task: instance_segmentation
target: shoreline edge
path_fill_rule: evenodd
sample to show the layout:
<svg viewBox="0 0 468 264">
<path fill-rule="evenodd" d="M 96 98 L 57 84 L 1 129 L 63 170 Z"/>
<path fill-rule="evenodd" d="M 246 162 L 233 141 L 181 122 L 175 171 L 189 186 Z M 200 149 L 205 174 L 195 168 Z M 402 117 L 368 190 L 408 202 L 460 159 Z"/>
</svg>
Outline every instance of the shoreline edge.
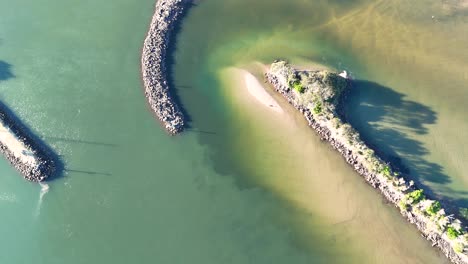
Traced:
<svg viewBox="0 0 468 264">
<path fill-rule="evenodd" d="M 347 90 L 351 84 L 350 80 L 340 75 L 326 71 L 304 71 L 296 70 L 284 61 L 275 61 L 265 75 L 266 81 L 272 85 L 275 91 L 281 94 L 294 108 L 302 113 L 310 126 L 318 133 L 322 140 L 327 141 L 342 155 L 346 162 L 374 188 L 379 190 L 386 199 L 399 209 L 401 214 L 420 231 L 423 237 L 432 242 L 432 247 L 438 247 L 450 261 L 456 264 L 468 264 L 468 256 L 466 252 L 468 245 L 468 235 L 462 226 L 462 222 L 449 215 L 447 216 L 439 201 L 426 199 L 421 189 L 417 189 L 411 180 L 408 184 L 397 171 L 392 169 L 391 164 L 385 162 L 381 159 L 361 140 L 357 131 L 344 121 L 339 113 Z"/>
</svg>

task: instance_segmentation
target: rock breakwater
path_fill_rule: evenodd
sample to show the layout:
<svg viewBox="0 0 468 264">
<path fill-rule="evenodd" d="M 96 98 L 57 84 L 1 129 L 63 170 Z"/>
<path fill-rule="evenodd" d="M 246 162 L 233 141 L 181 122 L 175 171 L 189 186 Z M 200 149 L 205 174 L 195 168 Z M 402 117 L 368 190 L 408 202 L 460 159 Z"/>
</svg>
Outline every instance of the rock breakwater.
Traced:
<svg viewBox="0 0 468 264">
<path fill-rule="evenodd" d="M 170 134 L 176 134 L 182 131 L 184 127 L 184 117 L 182 111 L 175 101 L 173 95 L 171 96 L 168 78 L 168 64 L 167 66 L 168 51 L 172 34 L 184 12 L 192 3 L 192 0 L 157 0 L 155 8 L 155 12 L 151 22 L 149 30 L 143 46 L 141 62 L 142 66 L 142 74 L 145 91 L 145 95 L 152 109 Z"/>
<path fill-rule="evenodd" d="M 40 182 L 46 179 L 56 172 L 56 163 L 41 142 L 34 138 L 25 126 L 19 123 L 20 121 L 15 118 L 5 106 L 0 105 L 0 151 L 11 164 L 29 181 Z"/>
<path fill-rule="evenodd" d="M 309 124 L 320 136 L 324 141 L 328 141 L 344 158 L 371 186 L 379 190 L 387 200 L 399 208 L 402 215 L 419 229 L 423 236 L 431 242 L 433 246 L 438 247 L 454 264 L 468 263 L 468 257 L 466 253 L 468 245 L 468 236 L 460 221 L 447 214 L 440 203 L 426 198 L 423 190 L 417 188 L 412 181 L 408 182 L 388 163 L 379 158 L 360 138 L 358 133 L 340 117 L 340 105 L 346 98 L 346 93 L 350 85 L 350 81 L 335 73 L 324 71 L 298 71 L 282 60 L 271 64 L 270 70 L 265 75 L 266 79 L 274 88 L 278 92 L 284 96 L 288 102 L 304 115 Z"/>
</svg>

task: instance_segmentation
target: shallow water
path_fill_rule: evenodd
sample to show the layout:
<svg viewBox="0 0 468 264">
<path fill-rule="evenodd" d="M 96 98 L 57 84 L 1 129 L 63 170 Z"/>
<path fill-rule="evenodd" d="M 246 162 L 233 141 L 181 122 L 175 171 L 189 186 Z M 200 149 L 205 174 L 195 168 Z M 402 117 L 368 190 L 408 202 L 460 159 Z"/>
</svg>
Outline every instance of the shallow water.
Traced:
<svg viewBox="0 0 468 264">
<path fill-rule="evenodd" d="M 371 142 L 390 155 L 398 155 L 414 176 L 439 194 L 465 205 L 467 181 L 462 172 L 466 170 L 466 114 L 467 81 L 466 12 L 439 1 L 391 1 L 290 1 L 204 0 L 191 10 L 179 35 L 174 67 L 177 92 L 191 119 L 191 128 L 181 136 L 168 138 L 147 108 L 139 75 L 139 52 L 153 9 L 153 0 L 81 1 L 74 3 L 60 1 L 0 0 L 0 99 L 62 156 L 66 169 L 65 176 L 50 182 L 47 193 L 38 185 L 26 182 L 4 160 L 0 159 L 0 209 L 2 213 L 0 249 L 0 263 L 397 263 L 440 263 L 445 260 L 407 224 L 328 147 L 319 141 L 312 131 L 305 129 L 302 119 L 292 113 L 293 124 L 267 115 L 236 92 L 241 86 L 221 73 L 223 68 L 283 57 L 302 63 L 317 63 L 349 71 L 360 81 L 349 105 L 351 120 Z M 304 156 L 311 158 L 301 167 Z"/>
</svg>

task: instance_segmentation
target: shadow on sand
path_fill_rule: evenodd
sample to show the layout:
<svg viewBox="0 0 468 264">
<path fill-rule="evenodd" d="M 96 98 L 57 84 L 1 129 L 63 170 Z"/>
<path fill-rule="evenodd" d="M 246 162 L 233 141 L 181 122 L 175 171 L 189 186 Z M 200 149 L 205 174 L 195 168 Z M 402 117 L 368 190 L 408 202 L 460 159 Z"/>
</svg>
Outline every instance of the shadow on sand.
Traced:
<svg viewBox="0 0 468 264">
<path fill-rule="evenodd" d="M 391 164 L 419 186 L 423 188 L 429 197 L 439 199 L 454 213 L 459 212 L 454 206 L 466 207 L 468 203 L 463 199 L 453 199 L 447 195 L 455 192 L 447 186 L 451 181 L 450 177 L 443 172 L 443 167 L 426 159 L 429 152 L 423 143 L 411 137 L 411 134 L 423 135 L 428 133 L 427 126 L 437 122 L 437 113 L 429 107 L 417 102 L 406 99 L 404 95 L 391 89 L 369 81 L 355 80 L 344 106 L 345 119 L 360 133 L 361 137 L 378 155 Z M 442 186 L 436 191 L 431 189 L 426 183 L 434 183 Z"/>
</svg>

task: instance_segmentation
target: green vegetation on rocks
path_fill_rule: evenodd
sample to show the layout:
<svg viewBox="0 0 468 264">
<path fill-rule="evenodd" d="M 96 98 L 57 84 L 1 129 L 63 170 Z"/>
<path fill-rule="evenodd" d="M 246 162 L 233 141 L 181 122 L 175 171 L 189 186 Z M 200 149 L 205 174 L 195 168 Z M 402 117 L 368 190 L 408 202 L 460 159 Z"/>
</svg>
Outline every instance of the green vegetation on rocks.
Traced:
<svg viewBox="0 0 468 264">
<path fill-rule="evenodd" d="M 302 93 L 306 90 L 305 89 L 300 82 L 301 81 L 295 81 L 294 83 L 293 81 L 293 85 L 292 83 L 294 90 L 295 90 L 300 93 Z"/>
<path fill-rule="evenodd" d="M 462 253 L 464 249 L 464 247 L 462 243 L 456 243 L 453 247 L 455 252 L 460 253 Z"/>
<path fill-rule="evenodd" d="M 450 239 L 455 239 L 461 234 L 460 231 L 455 229 L 454 227 L 450 226 L 449 226 L 446 231 L 447 235 Z"/>
<path fill-rule="evenodd" d="M 426 212 L 430 215 L 434 215 L 439 211 L 441 210 L 441 205 L 439 201 L 434 201 L 426 210 Z"/>
<path fill-rule="evenodd" d="M 398 205 L 401 211 L 407 211 L 409 207 L 409 205 L 408 205 L 406 200 L 404 199 L 403 199 L 399 201 Z"/>
<path fill-rule="evenodd" d="M 419 202 L 423 199 L 425 198 L 423 190 L 419 189 L 412 192 L 408 193 L 406 197 L 408 201 L 412 204 L 415 204 Z"/>
<path fill-rule="evenodd" d="M 317 115 L 328 116 L 335 116 L 335 112 L 340 96 L 347 86 L 347 81 L 336 73 L 328 71 L 297 71 L 290 67 L 283 61 L 272 64 L 272 71 L 278 71 L 285 78 L 284 82 L 288 84 L 288 88 L 292 89 L 297 92 L 297 100 L 312 112 Z M 341 124 L 338 121 L 336 125 Z"/>
<path fill-rule="evenodd" d="M 293 89 L 300 93 L 302 93 L 305 91 L 305 87 L 303 85 L 302 86 L 301 79 L 298 75 L 294 73 L 295 74 L 290 74 L 288 77 L 288 82 Z"/>
<path fill-rule="evenodd" d="M 391 176 L 391 170 L 389 166 L 385 166 L 381 172 L 386 176 L 389 177 Z"/>
<path fill-rule="evenodd" d="M 381 159 L 360 137 L 359 133 L 349 124 L 343 121 L 338 113 L 344 93 L 350 86 L 350 81 L 343 77 L 333 72 L 325 70 L 312 70 L 308 71 L 296 70 L 284 61 L 279 61 L 272 64 L 270 70 L 266 75 L 267 80 L 298 110 L 303 113 L 309 124 L 323 139 L 328 141 L 334 148 L 340 152 L 347 162 L 375 188 L 379 189 L 386 198 L 397 206 L 405 217 L 419 229 L 424 236 L 443 251 L 447 257 L 455 263 L 468 263 L 468 256 L 464 252 L 468 245 L 468 235 L 462 227 L 461 221 L 446 213 L 440 202 L 427 199 L 422 189 L 417 189 L 412 181 L 408 181 L 396 171 L 392 169 L 392 165 Z M 462 208 L 459 213 L 468 220 L 468 209 Z"/>
<path fill-rule="evenodd" d="M 322 111 L 322 107 L 320 102 L 318 103 L 317 103 L 313 110 L 314 113 L 316 114 L 320 114 Z"/>
</svg>

